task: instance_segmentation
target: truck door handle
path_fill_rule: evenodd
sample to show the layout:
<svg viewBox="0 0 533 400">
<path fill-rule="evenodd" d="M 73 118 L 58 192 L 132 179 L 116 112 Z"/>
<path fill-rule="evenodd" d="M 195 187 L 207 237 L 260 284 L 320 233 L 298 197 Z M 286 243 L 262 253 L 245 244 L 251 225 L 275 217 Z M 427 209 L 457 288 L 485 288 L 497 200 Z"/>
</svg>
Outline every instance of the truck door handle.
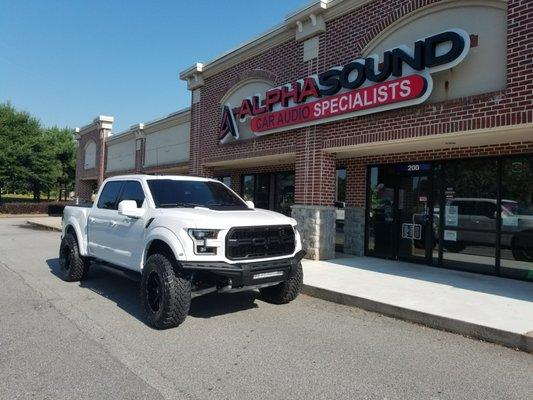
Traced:
<svg viewBox="0 0 533 400">
<path fill-rule="evenodd" d="M 95 218 L 91 217 L 89 217 L 89 221 L 90 223 L 94 223 L 96 220 Z"/>
<path fill-rule="evenodd" d="M 109 223 L 111 227 L 115 227 L 117 224 L 117 222 L 115 221 L 110 221 Z"/>
</svg>

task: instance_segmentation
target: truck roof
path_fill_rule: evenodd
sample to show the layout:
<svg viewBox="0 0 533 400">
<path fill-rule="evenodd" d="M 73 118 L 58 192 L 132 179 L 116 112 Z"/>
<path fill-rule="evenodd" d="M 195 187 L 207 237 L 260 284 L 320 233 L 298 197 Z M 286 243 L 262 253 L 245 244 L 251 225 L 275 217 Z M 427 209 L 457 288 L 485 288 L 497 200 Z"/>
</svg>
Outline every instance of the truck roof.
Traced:
<svg viewBox="0 0 533 400">
<path fill-rule="evenodd" d="M 195 176 L 181 175 L 161 175 L 139 174 L 130 174 L 126 175 L 119 175 L 107 178 L 106 181 L 117 180 L 139 179 L 146 180 L 157 180 L 166 179 L 176 180 L 199 181 L 216 181 L 216 180 L 209 178 Z"/>
<path fill-rule="evenodd" d="M 487 202 L 496 204 L 497 203 L 497 199 L 483 198 L 451 198 L 447 200 L 452 202 L 454 201 L 458 201 L 460 202 L 464 201 L 479 202 Z M 511 203 L 517 203 L 516 201 L 512 200 L 502 199 L 502 202 Z"/>
</svg>

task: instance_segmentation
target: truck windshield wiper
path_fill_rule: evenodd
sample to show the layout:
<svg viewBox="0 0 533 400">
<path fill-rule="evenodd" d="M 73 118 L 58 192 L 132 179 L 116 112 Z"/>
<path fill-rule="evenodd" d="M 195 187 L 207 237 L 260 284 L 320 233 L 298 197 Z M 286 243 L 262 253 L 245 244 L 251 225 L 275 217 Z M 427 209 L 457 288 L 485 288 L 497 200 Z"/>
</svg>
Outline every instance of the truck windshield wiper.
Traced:
<svg viewBox="0 0 533 400">
<path fill-rule="evenodd" d="M 201 204 L 191 203 L 180 202 L 177 202 L 173 203 L 166 203 L 158 204 L 157 206 L 161 208 L 171 208 L 175 207 L 192 208 L 200 205 Z"/>
</svg>

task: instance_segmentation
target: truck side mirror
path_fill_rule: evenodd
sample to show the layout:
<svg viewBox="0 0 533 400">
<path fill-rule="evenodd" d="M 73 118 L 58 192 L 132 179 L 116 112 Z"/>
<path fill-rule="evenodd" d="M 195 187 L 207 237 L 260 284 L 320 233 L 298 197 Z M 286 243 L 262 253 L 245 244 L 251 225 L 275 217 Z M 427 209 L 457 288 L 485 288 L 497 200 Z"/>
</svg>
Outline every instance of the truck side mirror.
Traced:
<svg viewBox="0 0 533 400">
<path fill-rule="evenodd" d="M 143 216 L 144 215 L 144 211 L 142 208 L 138 208 L 137 205 L 136 201 L 132 200 L 124 200 L 119 203 L 118 207 L 118 211 L 119 215 L 123 215 L 127 217 L 134 218 L 139 218 Z"/>
<path fill-rule="evenodd" d="M 245 201 L 246 204 L 250 209 L 254 209 L 255 207 L 254 202 L 252 201 Z"/>
</svg>

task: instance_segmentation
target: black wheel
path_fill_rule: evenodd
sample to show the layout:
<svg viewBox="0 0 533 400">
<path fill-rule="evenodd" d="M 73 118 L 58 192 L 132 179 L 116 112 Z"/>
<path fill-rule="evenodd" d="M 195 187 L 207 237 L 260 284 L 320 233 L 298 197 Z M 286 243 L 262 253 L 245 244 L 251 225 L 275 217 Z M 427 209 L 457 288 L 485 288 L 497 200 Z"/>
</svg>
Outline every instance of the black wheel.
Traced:
<svg viewBox="0 0 533 400">
<path fill-rule="evenodd" d="M 461 242 L 456 242 L 444 241 L 443 245 L 444 249 L 450 252 L 454 253 L 458 253 L 462 251 L 466 248 L 465 244 Z"/>
<path fill-rule="evenodd" d="M 73 234 L 67 233 L 61 242 L 60 249 L 60 273 L 63 280 L 71 282 L 79 281 L 85 278 L 88 273 L 90 265 L 90 260 L 80 255 L 79 248 L 77 240 Z"/>
<path fill-rule="evenodd" d="M 520 242 L 516 237 L 513 241 L 512 246 L 512 254 L 514 259 L 518 261 L 533 261 L 533 246 L 528 246 L 524 244 L 520 244 Z"/>
<path fill-rule="evenodd" d="M 287 281 L 280 283 L 276 285 L 260 289 L 262 299 L 273 304 L 285 304 L 290 302 L 297 297 L 303 284 L 303 271 L 301 263 L 298 263 L 291 272 L 291 275 Z"/>
<path fill-rule="evenodd" d="M 142 306 L 148 322 L 148 324 L 158 329 L 165 329 L 175 327 L 181 324 L 185 319 L 189 311 L 191 300 L 191 285 L 190 280 L 183 276 L 177 268 L 172 257 L 161 254 L 154 254 L 149 257 L 144 267 L 141 282 L 141 292 Z"/>
</svg>

